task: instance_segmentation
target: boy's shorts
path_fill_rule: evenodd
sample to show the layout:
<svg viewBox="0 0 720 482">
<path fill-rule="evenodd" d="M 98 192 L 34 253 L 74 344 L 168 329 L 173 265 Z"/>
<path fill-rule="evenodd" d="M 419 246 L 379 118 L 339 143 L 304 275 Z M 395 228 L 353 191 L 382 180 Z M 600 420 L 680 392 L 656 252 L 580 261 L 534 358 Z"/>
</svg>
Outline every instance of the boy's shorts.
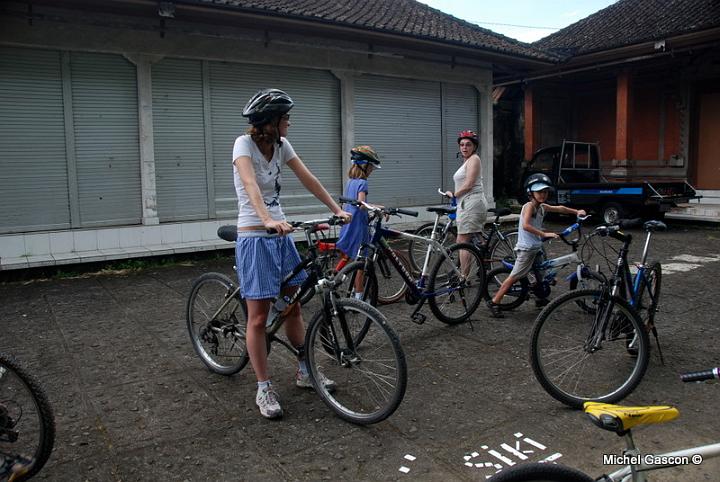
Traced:
<svg viewBox="0 0 720 482">
<path fill-rule="evenodd" d="M 302 260 L 290 236 L 283 236 L 273 235 L 267 236 L 238 237 L 236 244 L 236 267 L 242 296 L 247 299 L 254 300 L 271 299 L 279 296 L 282 282 Z M 303 283 L 308 276 L 303 270 L 286 284 L 289 286 L 297 286 Z"/>
<path fill-rule="evenodd" d="M 526 250 L 516 249 L 515 251 L 516 259 L 512 270 L 510 276 L 519 279 L 526 277 L 533 267 L 536 258 L 541 249 Z"/>
</svg>

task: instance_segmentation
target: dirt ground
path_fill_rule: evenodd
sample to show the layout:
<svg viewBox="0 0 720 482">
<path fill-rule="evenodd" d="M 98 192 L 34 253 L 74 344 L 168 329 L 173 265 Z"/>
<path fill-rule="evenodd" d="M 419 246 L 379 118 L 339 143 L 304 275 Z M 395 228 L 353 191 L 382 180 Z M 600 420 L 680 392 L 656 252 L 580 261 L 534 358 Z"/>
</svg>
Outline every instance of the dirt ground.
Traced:
<svg viewBox="0 0 720 482">
<path fill-rule="evenodd" d="M 58 433 L 52 458 L 37 479 L 57 481 L 212 480 L 482 480 L 509 464 L 547 459 L 583 470 L 596 477 L 615 468 L 603 465 L 603 454 L 620 454 L 623 440 L 590 424 L 582 413 L 565 407 L 546 394 L 534 378 L 528 362 L 529 334 L 538 309 L 528 302 L 504 319 L 492 319 L 483 305 L 472 318 L 472 325 L 444 326 L 426 308 L 427 322 L 419 326 L 408 319 L 412 308 L 403 302 L 381 308 L 400 337 L 408 362 L 408 388 L 402 405 L 390 419 L 370 427 L 357 427 L 336 418 L 312 391 L 302 391 L 291 384 L 295 366 L 278 345 L 269 358 L 286 414 L 280 422 L 263 420 L 254 405 L 255 379 L 249 367 L 231 378 L 210 374 L 194 354 L 185 326 L 185 303 L 193 278 L 212 270 L 232 275 L 232 257 L 208 262 L 193 262 L 123 274 L 88 275 L 77 278 L 0 283 L 0 349 L 21 359 L 40 379 L 54 407 Z M 679 372 L 720 366 L 717 344 L 720 339 L 718 275 L 720 271 L 720 231 L 715 227 L 671 223 L 669 231 L 655 236 L 650 256 L 663 262 L 664 270 L 658 327 L 665 363 L 661 364 L 654 344 L 648 373 L 626 404 L 671 404 L 680 408 L 680 418 L 667 424 L 638 429 L 634 438 L 644 452 L 657 453 L 687 446 L 718 442 L 720 422 L 715 409 L 720 392 L 718 383 L 684 384 L 679 381 Z M 654 473 L 652 480 L 718 480 L 720 458 L 694 466 Z M 644 233 L 636 232 L 632 259 L 639 260 Z M 310 319 L 316 304 L 306 307 L 305 318 Z M 557 285 L 554 295 L 566 289 Z"/>
</svg>

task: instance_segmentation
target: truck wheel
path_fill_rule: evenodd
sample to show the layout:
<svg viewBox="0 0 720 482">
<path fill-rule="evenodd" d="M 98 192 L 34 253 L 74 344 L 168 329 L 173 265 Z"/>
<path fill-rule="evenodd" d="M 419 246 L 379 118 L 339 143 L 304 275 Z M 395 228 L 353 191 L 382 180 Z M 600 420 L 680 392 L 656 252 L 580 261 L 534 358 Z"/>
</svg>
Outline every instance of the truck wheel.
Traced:
<svg viewBox="0 0 720 482">
<path fill-rule="evenodd" d="M 610 202 L 604 205 L 602 211 L 602 218 L 605 224 L 614 224 L 623 218 L 624 212 L 623 208 L 619 204 Z"/>
</svg>

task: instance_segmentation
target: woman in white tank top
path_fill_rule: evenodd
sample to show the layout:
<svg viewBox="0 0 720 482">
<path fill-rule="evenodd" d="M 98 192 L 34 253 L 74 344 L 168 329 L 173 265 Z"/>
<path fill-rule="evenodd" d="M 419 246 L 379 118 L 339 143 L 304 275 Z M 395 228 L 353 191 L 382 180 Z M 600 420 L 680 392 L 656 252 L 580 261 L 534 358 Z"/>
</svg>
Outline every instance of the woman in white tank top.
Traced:
<svg viewBox="0 0 720 482">
<path fill-rule="evenodd" d="M 470 242 L 473 234 L 481 232 L 486 221 L 488 207 L 483 188 L 483 179 L 481 173 L 481 161 L 477 154 L 478 144 L 477 134 L 470 130 L 464 130 L 458 134 L 458 143 L 464 162 L 453 176 L 455 188 L 454 192 L 448 191 L 446 195 L 457 198 L 457 214 L 458 242 Z"/>
</svg>

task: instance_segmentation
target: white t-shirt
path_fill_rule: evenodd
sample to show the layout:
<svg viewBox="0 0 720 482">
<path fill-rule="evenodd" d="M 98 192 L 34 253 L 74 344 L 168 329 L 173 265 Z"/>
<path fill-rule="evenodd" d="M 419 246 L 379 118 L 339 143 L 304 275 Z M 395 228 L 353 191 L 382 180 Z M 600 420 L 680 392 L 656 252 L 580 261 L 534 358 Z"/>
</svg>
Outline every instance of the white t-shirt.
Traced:
<svg viewBox="0 0 720 482">
<path fill-rule="evenodd" d="M 285 138 L 281 138 L 282 146 L 275 144 L 272 159 L 268 162 L 251 137 L 247 134 L 241 136 L 236 139 L 233 150 L 233 167 L 234 183 L 238 201 L 238 227 L 259 226 L 263 225 L 252 204 L 242 182 L 234 160 L 242 156 L 250 157 L 255 171 L 256 180 L 266 207 L 273 220 L 286 220 L 280 204 L 280 195 L 282 180 L 281 167 L 297 155 L 292 146 Z"/>
</svg>

